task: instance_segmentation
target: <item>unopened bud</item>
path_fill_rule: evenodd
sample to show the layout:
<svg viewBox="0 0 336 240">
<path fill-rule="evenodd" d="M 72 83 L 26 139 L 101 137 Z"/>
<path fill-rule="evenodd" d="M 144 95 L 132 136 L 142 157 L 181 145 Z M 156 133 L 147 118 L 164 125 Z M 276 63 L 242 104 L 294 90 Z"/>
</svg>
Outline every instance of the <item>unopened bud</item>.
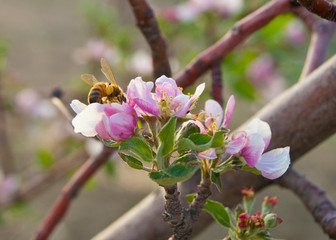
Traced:
<svg viewBox="0 0 336 240">
<path fill-rule="evenodd" d="M 251 227 L 254 228 L 263 228 L 265 227 L 265 223 L 262 217 L 261 218 L 261 214 L 262 213 L 258 212 L 256 214 L 251 216 L 250 219 Z"/>
<path fill-rule="evenodd" d="M 264 217 L 264 219 L 266 227 L 267 228 L 274 228 L 276 227 L 284 221 L 274 213 L 270 213 L 268 214 Z"/>
<path fill-rule="evenodd" d="M 248 227 L 249 219 L 250 218 L 248 213 L 241 213 L 238 218 L 238 226 L 241 228 L 246 228 Z"/>
</svg>

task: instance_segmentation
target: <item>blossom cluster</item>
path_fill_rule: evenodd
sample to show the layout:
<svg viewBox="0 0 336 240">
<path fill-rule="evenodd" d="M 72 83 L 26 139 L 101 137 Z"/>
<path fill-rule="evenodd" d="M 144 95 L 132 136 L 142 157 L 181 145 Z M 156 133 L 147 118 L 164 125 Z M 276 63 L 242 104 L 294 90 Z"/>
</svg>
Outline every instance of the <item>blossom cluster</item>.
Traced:
<svg viewBox="0 0 336 240">
<path fill-rule="evenodd" d="M 80 133 L 87 137 L 97 136 L 104 141 L 122 142 L 133 137 L 143 137 L 146 146 L 148 139 L 144 135 L 141 122 L 151 119 L 156 119 L 162 129 L 174 118 L 178 118 L 185 123 L 181 125 L 180 129 L 184 130 L 183 126 L 193 125 L 199 130 L 196 137 L 200 137 L 207 142 L 200 143 L 191 137 L 181 142 L 176 133 L 170 133 L 162 131 L 152 134 L 152 139 L 158 134 L 160 139 L 152 142 L 164 142 L 165 134 L 173 136 L 171 143 L 165 143 L 166 149 L 160 149 L 161 153 L 178 149 L 180 153 L 189 148 L 198 152 L 197 158 L 209 160 L 213 159 L 224 160 L 237 159 L 251 167 L 259 170 L 263 176 L 272 179 L 280 177 L 287 169 L 290 163 L 289 152 L 289 147 L 275 149 L 264 154 L 271 140 L 271 130 L 267 123 L 258 119 L 252 120 L 245 130 L 231 133 L 227 128 L 235 106 L 235 97 L 231 96 L 224 111 L 218 102 L 211 100 L 206 101 L 204 110 L 196 114 L 190 114 L 195 107 L 197 101 L 205 88 L 204 82 L 198 86 L 193 94 L 184 94 L 173 79 L 162 75 L 155 82 L 155 91 L 153 82 L 144 82 L 140 76 L 131 80 L 126 91 L 126 102 L 120 103 L 116 102 L 107 104 L 94 103 L 87 105 L 77 100 L 72 101 L 71 106 L 77 115 L 72 122 L 75 133 Z M 143 167 L 138 161 L 127 155 L 127 158 L 132 160 L 132 166 Z M 155 156 L 166 159 L 169 152 L 163 155 L 149 153 L 148 156 Z M 158 170 L 170 163 L 158 164 Z M 175 131 L 175 125 L 170 124 L 170 130 Z M 158 147 L 153 145 L 151 152 Z M 163 144 L 158 143 L 161 148 Z"/>
</svg>

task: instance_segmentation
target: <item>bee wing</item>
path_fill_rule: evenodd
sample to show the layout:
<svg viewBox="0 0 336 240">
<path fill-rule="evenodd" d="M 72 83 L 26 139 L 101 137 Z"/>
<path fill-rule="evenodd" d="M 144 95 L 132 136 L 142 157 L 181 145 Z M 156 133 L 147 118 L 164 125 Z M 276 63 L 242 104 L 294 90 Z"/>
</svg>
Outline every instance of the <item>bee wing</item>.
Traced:
<svg viewBox="0 0 336 240">
<path fill-rule="evenodd" d="M 101 70 L 104 74 L 107 79 L 113 84 L 117 84 L 115 79 L 111 68 L 109 64 L 106 59 L 102 58 L 101 61 Z"/>
<path fill-rule="evenodd" d="M 94 75 L 90 74 L 82 74 L 81 77 L 82 81 L 83 81 L 88 84 L 88 85 L 93 86 L 97 83 L 99 82 L 95 77 Z"/>
</svg>

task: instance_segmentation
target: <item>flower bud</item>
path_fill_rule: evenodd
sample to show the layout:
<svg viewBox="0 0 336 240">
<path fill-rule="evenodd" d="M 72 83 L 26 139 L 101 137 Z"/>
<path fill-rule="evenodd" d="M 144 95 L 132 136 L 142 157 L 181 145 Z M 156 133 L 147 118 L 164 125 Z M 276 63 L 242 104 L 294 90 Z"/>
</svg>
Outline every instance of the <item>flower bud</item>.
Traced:
<svg viewBox="0 0 336 240">
<path fill-rule="evenodd" d="M 276 227 L 284 221 L 274 213 L 270 213 L 268 214 L 264 217 L 264 219 L 266 228 L 274 228 Z"/>
<path fill-rule="evenodd" d="M 245 213 L 241 213 L 238 218 L 238 226 L 241 228 L 246 228 L 248 227 L 249 219 L 250 218 L 248 213 L 244 212 Z"/>
<path fill-rule="evenodd" d="M 262 213 L 258 212 L 256 214 L 251 216 L 250 219 L 250 223 L 252 228 L 263 228 L 265 227 L 265 223 L 263 217 L 262 219 L 261 214 Z"/>
</svg>

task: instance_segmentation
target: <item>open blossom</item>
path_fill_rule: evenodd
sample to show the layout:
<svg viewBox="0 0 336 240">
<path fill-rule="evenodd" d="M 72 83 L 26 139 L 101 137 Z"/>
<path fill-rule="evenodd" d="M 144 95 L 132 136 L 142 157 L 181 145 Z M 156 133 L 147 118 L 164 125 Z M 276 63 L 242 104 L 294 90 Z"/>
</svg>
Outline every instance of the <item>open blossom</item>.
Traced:
<svg viewBox="0 0 336 240">
<path fill-rule="evenodd" d="M 176 81 L 172 79 L 165 76 L 162 76 L 156 80 L 155 85 L 155 94 L 151 92 L 153 88 L 153 83 L 149 82 L 145 82 L 139 77 L 132 80 L 129 85 L 127 91 L 127 97 L 131 106 L 135 106 L 134 107 L 139 115 L 153 115 L 158 117 L 167 118 L 172 116 L 183 117 L 192 109 L 195 103 L 204 90 L 205 85 L 204 83 L 198 86 L 193 96 L 183 94 L 181 89 L 177 87 Z"/>
<path fill-rule="evenodd" d="M 77 114 L 72 123 L 75 129 L 73 130 L 77 133 L 80 133 L 87 137 L 93 137 L 99 135 L 103 139 L 108 140 L 121 141 L 126 139 L 134 135 L 135 129 L 137 126 L 137 115 L 135 110 L 129 105 L 125 103 L 121 104 L 117 103 L 105 104 L 94 103 L 87 105 L 82 103 L 77 100 L 72 100 L 71 106 Z"/>
<path fill-rule="evenodd" d="M 242 131 L 234 133 L 230 136 L 230 140 L 226 147 L 226 152 L 231 155 L 238 154 L 243 157 L 247 165 L 251 167 L 256 167 L 260 172 L 261 170 L 263 176 L 270 179 L 274 179 L 279 177 L 286 172 L 290 164 L 289 147 L 282 148 L 278 148 L 271 151 L 263 154 L 263 153 L 267 148 L 270 142 L 271 138 L 271 131 L 269 125 L 265 122 L 258 119 L 253 119 L 247 127 L 245 131 Z"/>
</svg>

